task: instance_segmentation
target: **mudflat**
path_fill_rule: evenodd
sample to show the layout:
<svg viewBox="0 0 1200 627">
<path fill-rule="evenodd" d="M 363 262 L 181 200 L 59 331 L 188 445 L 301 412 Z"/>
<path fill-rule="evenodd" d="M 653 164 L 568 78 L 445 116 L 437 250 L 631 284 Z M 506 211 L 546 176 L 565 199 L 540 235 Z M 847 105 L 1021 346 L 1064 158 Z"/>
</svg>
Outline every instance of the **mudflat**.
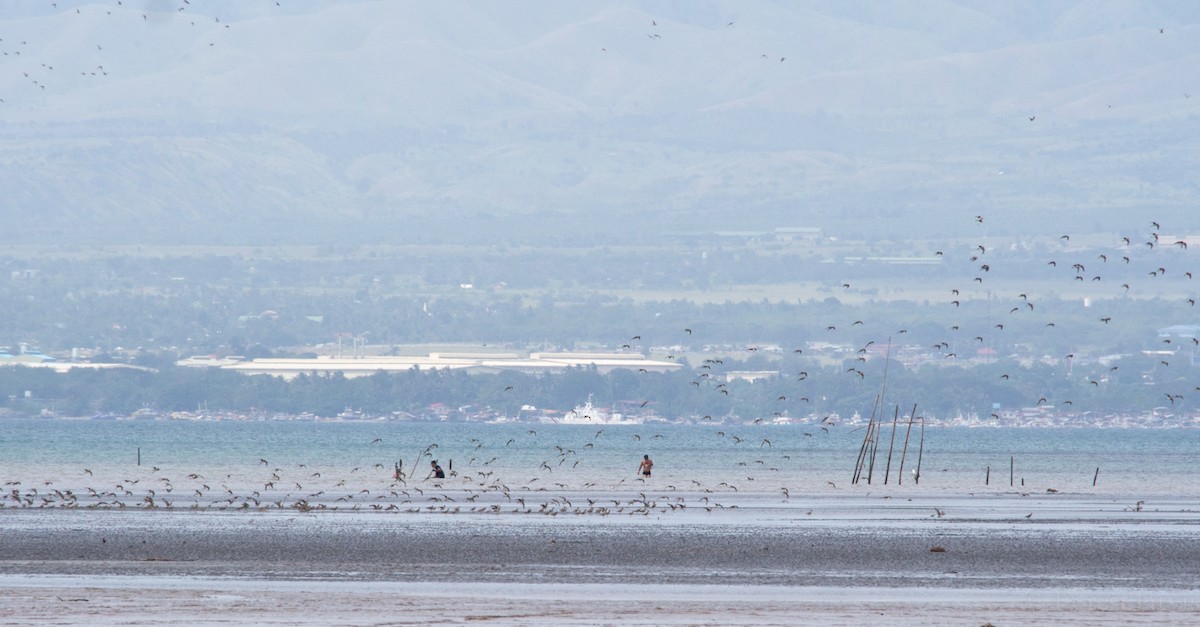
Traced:
<svg viewBox="0 0 1200 627">
<path fill-rule="evenodd" d="M 503 514 L 41 510 L 0 510 L 0 600 L 5 622 L 97 624 L 169 623 L 390 624 L 873 624 L 1025 624 L 1047 620 L 1083 624 L 1194 624 L 1200 614 L 1200 508 L 1186 498 L 1164 500 L 1154 509 L 1135 510 L 1085 498 L 937 497 L 944 510 L 917 499 L 894 504 L 873 499 L 812 499 L 769 508 L 749 497 L 740 508 L 672 514 L 652 513 L 618 516 Z"/>
</svg>

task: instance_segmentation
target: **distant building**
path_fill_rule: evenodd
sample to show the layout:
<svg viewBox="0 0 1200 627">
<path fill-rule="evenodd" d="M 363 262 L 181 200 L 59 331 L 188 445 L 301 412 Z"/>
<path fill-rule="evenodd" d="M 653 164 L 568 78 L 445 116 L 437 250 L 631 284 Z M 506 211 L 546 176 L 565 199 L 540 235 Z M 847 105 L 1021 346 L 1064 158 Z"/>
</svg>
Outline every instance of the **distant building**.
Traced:
<svg viewBox="0 0 1200 627">
<path fill-rule="evenodd" d="M 779 376 L 779 371 L 772 370 L 770 371 L 729 371 L 723 374 L 727 383 L 737 380 L 741 380 L 753 383 L 758 380 L 773 378 Z"/>
<path fill-rule="evenodd" d="M 1200 338 L 1200 325 L 1174 325 L 1158 329 L 1157 333 L 1159 338 L 1182 338 L 1187 339 Z"/>
<path fill-rule="evenodd" d="M 789 241 L 796 240 L 813 240 L 821 238 L 822 230 L 820 227 L 780 227 L 773 230 L 773 233 L 776 239 Z"/>
<path fill-rule="evenodd" d="M 412 370 L 463 370 L 470 373 L 491 373 L 503 371 L 515 371 L 535 373 L 563 372 L 573 367 L 594 367 L 600 374 L 622 369 L 644 372 L 668 372 L 682 367 L 675 362 L 650 359 L 641 354 L 629 353 L 606 353 L 550 352 L 532 353 L 526 358 L 514 353 L 456 353 L 434 352 L 424 356 L 366 356 L 344 357 L 320 356 L 313 358 L 265 358 L 249 360 L 239 357 L 218 358 L 214 356 L 195 356 L 179 361 L 177 365 L 216 367 L 248 374 L 264 374 L 290 379 L 302 374 L 323 375 L 338 373 L 347 378 L 372 375 L 379 372 L 400 372 Z"/>
</svg>

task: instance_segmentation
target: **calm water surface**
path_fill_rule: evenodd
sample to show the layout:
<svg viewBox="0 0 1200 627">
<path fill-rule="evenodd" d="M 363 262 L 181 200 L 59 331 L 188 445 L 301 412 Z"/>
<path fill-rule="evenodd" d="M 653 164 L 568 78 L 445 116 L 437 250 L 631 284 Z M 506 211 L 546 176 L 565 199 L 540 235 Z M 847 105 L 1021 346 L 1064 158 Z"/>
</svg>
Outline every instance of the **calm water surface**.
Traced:
<svg viewBox="0 0 1200 627">
<path fill-rule="evenodd" d="M 84 476 L 115 476 L 156 468 L 165 473 L 205 473 L 236 481 L 257 482 L 273 469 L 292 471 L 291 480 L 302 466 L 310 479 L 318 472 L 361 481 L 388 479 L 396 462 L 403 461 L 405 471 L 423 480 L 431 458 L 456 471 L 456 478 L 476 477 L 480 482 L 498 477 L 512 483 L 607 488 L 636 483 L 635 471 L 643 453 L 655 460 L 654 485 L 683 489 L 727 483 L 746 491 L 842 489 L 849 483 L 864 433 L 861 429 L 796 425 L 735 426 L 478 424 L 474 423 L 11 420 L 0 422 L 0 480 L 70 482 Z M 890 430 L 885 430 L 876 458 L 871 488 L 882 488 L 884 473 L 895 490 L 910 488 L 919 459 L 922 490 L 996 490 L 1048 488 L 1072 492 L 1148 492 L 1200 495 L 1200 469 L 1196 468 L 1200 431 L 1184 429 L 1049 429 L 937 427 L 925 429 L 924 438 L 914 428 L 904 454 L 905 430 L 897 431 L 889 465 Z M 902 461 L 904 466 L 903 486 L 895 486 Z M 1013 465 L 1013 488 L 1009 488 L 1010 459 Z"/>
</svg>

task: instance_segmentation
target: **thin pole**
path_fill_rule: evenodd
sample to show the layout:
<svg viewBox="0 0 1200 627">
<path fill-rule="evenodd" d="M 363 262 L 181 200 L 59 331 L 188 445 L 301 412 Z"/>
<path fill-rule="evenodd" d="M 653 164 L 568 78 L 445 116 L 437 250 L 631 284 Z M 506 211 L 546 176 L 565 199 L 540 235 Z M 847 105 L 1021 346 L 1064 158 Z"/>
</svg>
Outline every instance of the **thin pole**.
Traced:
<svg viewBox="0 0 1200 627">
<path fill-rule="evenodd" d="M 874 441 L 872 439 L 875 435 L 875 419 L 882 404 L 886 389 L 890 363 L 891 338 L 889 337 L 880 391 L 875 400 L 864 441 L 857 462 L 852 484 L 857 484 L 860 480 L 863 467 L 866 462 L 866 454 L 870 449 L 871 459 L 868 468 L 868 477 L 867 482 L 871 484 L 871 478 L 875 452 L 878 446 L 871 446 Z"/>
<path fill-rule="evenodd" d="M 1092 486 L 1095 487 L 1097 483 L 1099 471 L 1100 469 L 1101 468 L 1097 467 L 1095 473 Z"/>
<path fill-rule="evenodd" d="M 885 360 L 884 369 L 879 397 L 879 405 L 881 408 L 886 392 L 886 388 L 890 364 L 890 359 L 891 337 L 888 337 L 888 348 L 885 354 Z M 870 463 L 868 469 L 868 484 L 872 483 L 874 463 L 877 455 L 879 442 L 878 438 L 881 428 L 882 416 L 877 424 L 872 447 Z"/>
<path fill-rule="evenodd" d="M 424 452 L 419 454 L 414 462 L 414 467 L 410 475 L 416 479 L 417 475 L 418 465 L 425 455 L 425 454 L 429 452 L 429 448 Z"/>
<path fill-rule="evenodd" d="M 898 415 L 899 408 L 896 405 L 894 414 L 891 434 L 887 462 L 885 469 L 885 477 L 884 484 L 887 485 L 890 474 L 890 466 L 892 460 Z"/>
<path fill-rule="evenodd" d="M 861 477 L 861 473 L 865 463 L 865 458 L 871 438 L 872 432 L 874 425 L 876 413 L 880 402 L 880 398 L 877 394 L 868 425 L 856 462 L 851 484 L 857 484 Z"/>
<path fill-rule="evenodd" d="M 917 405 L 915 404 L 907 426 L 898 475 L 898 485 L 902 485 L 903 472 L 911 429 L 915 415 Z"/>
<path fill-rule="evenodd" d="M 921 419 L 921 424 L 919 446 L 917 467 L 916 472 L 916 476 L 914 482 L 919 485 L 919 481 L 921 474 L 921 466 L 923 455 L 923 446 L 925 422 L 923 415 Z"/>
<path fill-rule="evenodd" d="M 1010 487 L 1014 486 L 1014 477 L 1015 461 L 1015 457 L 1010 456 Z"/>
<path fill-rule="evenodd" d="M 867 470 L 867 483 L 871 485 L 873 477 L 873 470 L 878 448 L 878 438 L 879 430 L 881 429 L 882 419 L 876 421 L 875 435 L 873 436 L 869 463 Z"/>
<path fill-rule="evenodd" d="M 140 466 L 140 458 L 141 460 L 140 451 L 140 447 L 138 447 L 137 450 L 137 465 Z"/>
</svg>

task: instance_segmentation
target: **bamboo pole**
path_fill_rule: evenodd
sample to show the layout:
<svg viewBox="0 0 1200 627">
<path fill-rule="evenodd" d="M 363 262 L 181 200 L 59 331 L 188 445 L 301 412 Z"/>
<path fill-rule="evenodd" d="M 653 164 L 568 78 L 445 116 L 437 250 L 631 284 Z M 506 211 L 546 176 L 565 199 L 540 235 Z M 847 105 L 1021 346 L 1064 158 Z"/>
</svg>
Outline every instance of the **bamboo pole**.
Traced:
<svg viewBox="0 0 1200 627">
<path fill-rule="evenodd" d="M 902 454 L 898 474 L 898 485 L 902 485 L 903 473 L 909 439 L 911 433 L 911 429 L 915 416 L 917 406 L 915 403 L 913 410 L 910 416 L 906 430 L 905 438 L 902 450 Z"/>
<path fill-rule="evenodd" d="M 867 482 L 869 486 L 872 483 L 873 477 L 873 470 L 878 449 L 879 438 L 878 437 L 882 422 L 882 417 L 876 421 L 875 432 L 872 438 L 871 452 L 867 469 Z"/>
<path fill-rule="evenodd" d="M 436 444 L 432 444 L 423 451 L 423 452 L 419 454 L 414 462 L 414 466 L 413 470 L 409 475 L 415 478 L 417 477 L 417 473 L 418 465 L 423 458 L 427 455 L 432 457 L 431 450 L 436 447 Z"/>
<path fill-rule="evenodd" d="M 1014 486 L 1015 457 L 1010 456 L 1010 487 Z"/>
<path fill-rule="evenodd" d="M 417 455 L 414 462 L 414 466 L 412 470 L 409 475 L 416 479 L 417 475 L 418 463 L 423 458 L 423 453 Z"/>
<path fill-rule="evenodd" d="M 921 474 L 921 466 L 923 455 L 923 446 L 925 422 L 923 415 L 921 421 L 920 437 L 919 442 L 918 459 L 916 472 L 916 476 L 914 482 L 919 485 L 919 481 Z"/>
<path fill-rule="evenodd" d="M 892 426 L 887 462 L 885 469 L 885 473 L 884 484 L 887 485 L 890 477 L 890 468 L 893 455 L 896 430 L 898 419 L 898 414 L 899 408 L 897 404 L 895 409 Z"/>
<path fill-rule="evenodd" d="M 873 438 L 877 435 L 875 429 L 875 419 L 883 402 L 885 395 L 890 363 L 891 338 L 888 337 L 888 349 L 886 354 L 883 374 L 880 391 L 875 400 L 864 441 L 857 462 L 852 484 L 857 484 L 861 478 L 863 467 L 866 462 L 866 451 L 871 450 L 870 463 L 867 468 L 868 472 L 867 482 L 871 484 L 871 478 L 873 467 L 875 451 L 877 451 L 877 444 Z"/>
<path fill-rule="evenodd" d="M 873 415 L 864 433 L 864 438 L 860 446 L 860 449 L 856 461 L 852 477 L 852 484 L 857 484 L 860 479 L 870 435 L 870 431 L 873 424 Z"/>
<path fill-rule="evenodd" d="M 862 445 L 861 444 L 852 479 L 852 484 L 857 484 L 860 480 L 873 430 L 876 414 L 880 401 L 880 396 L 877 395 L 872 411 Z"/>
<path fill-rule="evenodd" d="M 1095 487 L 1097 483 L 1099 471 L 1100 469 L 1101 468 L 1097 467 L 1095 473 L 1092 486 Z"/>
</svg>

